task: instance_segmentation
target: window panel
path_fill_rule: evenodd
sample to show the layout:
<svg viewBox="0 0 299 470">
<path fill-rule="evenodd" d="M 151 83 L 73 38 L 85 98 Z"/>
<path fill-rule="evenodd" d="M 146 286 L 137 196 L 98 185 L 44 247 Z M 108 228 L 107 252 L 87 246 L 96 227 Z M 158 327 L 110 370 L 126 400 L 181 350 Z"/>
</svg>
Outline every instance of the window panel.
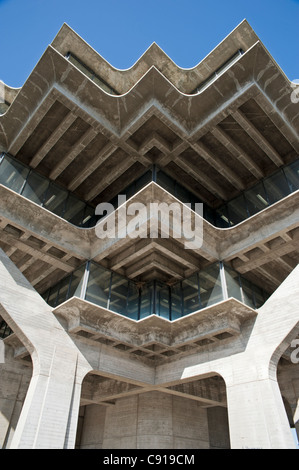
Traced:
<svg viewBox="0 0 299 470">
<path fill-rule="evenodd" d="M 107 270 L 101 266 L 91 263 L 90 265 L 90 269 L 85 298 L 87 300 L 105 308 L 108 308 L 109 292 L 110 288 L 111 272 Z"/>
<path fill-rule="evenodd" d="M 128 279 L 127 279 L 120 275 L 116 273 L 112 273 L 111 290 L 111 294 L 109 306 L 109 309 L 118 313 L 125 314 L 127 307 L 128 283 Z"/>
<path fill-rule="evenodd" d="M 293 192 L 299 189 L 299 159 L 291 164 L 284 168 L 284 171 L 288 181 L 291 191 Z"/>
<path fill-rule="evenodd" d="M 245 192 L 245 196 L 247 203 L 248 210 L 250 215 L 253 215 L 258 212 L 266 208 L 269 204 L 266 193 L 265 192 L 264 187 L 262 183 L 260 183 L 256 185 L 251 189 Z"/>
<path fill-rule="evenodd" d="M 286 196 L 290 193 L 290 189 L 285 176 L 283 172 L 279 171 L 270 177 L 266 178 L 264 181 L 265 188 L 270 204 L 272 204 L 278 201 Z"/>
<path fill-rule="evenodd" d="M 2 184 L 16 192 L 20 192 L 23 186 L 25 180 L 30 170 L 24 166 L 20 163 L 17 162 L 6 155 L 3 159 L 0 168 L 0 184 Z"/>
<path fill-rule="evenodd" d="M 222 287 L 220 275 L 219 263 L 213 265 L 198 273 L 199 278 L 200 294 L 200 299 L 202 308 L 207 307 L 223 300 Z"/>
<path fill-rule="evenodd" d="M 49 185 L 49 180 L 41 176 L 34 172 L 30 172 L 23 190 L 22 193 L 23 196 L 40 205 L 43 203 L 45 195 Z"/>
<path fill-rule="evenodd" d="M 183 305 L 183 314 L 185 315 L 200 309 L 201 308 L 199 298 L 198 279 L 196 274 L 183 281 L 182 282 Z"/>
<path fill-rule="evenodd" d="M 156 288 L 156 314 L 164 318 L 169 319 L 170 315 L 169 314 L 169 287 L 161 284 L 157 283 Z"/>
<path fill-rule="evenodd" d="M 229 267 L 225 265 L 224 268 L 225 275 L 227 288 L 228 296 L 228 297 L 232 297 L 238 299 L 236 300 L 242 301 L 241 289 L 239 277 L 239 274 L 235 271 Z"/>
</svg>

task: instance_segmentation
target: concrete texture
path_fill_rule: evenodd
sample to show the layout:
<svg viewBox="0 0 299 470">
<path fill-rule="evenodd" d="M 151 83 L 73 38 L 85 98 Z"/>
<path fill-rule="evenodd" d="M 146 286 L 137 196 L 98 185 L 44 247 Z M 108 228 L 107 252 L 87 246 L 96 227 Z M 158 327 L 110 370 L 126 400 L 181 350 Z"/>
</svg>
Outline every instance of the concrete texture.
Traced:
<svg viewBox="0 0 299 470">
<path fill-rule="evenodd" d="M 185 250 L 181 239 L 161 238 L 99 240 L 94 229 L 78 228 L 19 194 L 0 185 L 0 316 L 13 331 L 2 341 L 3 359 L 0 363 L 0 440 L 2 448 L 31 449 L 95 448 L 200 449 L 295 448 L 290 427 L 298 427 L 298 363 L 293 361 L 292 340 L 298 340 L 299 264 L 299 233 L 298 190 L 230 229 L 220 229 L 203 220 L 203 244 L 197 249 Z M 291 101 L 292 86 L 247 22 L 243 22 L 193 70 L 182 70 L 154 43 L 128 71 L 117 71 L 66 25 L 62 27 L 23 86 L 16 90 L 4 87 L 9 108 L 0 117 L 0 149 L 94 206 L 110 200 L 155 164 L 194 193 L 201 201 L 215 209 L 299 157 L 298 106 Z M 153 316 L 135 322 L 75 296 L 53 310 L 39 295 L 88 260 L 92 260 L 135 281 L 159 280 L 170 283 L 183 279 L 217 261 L 223 261 L 269 293 L 269 300 L 256 311 L 234 299 L 228 299 L 172 322 Z M 170 202 L 178 201 L 168 192 L 152 181 L 131 198 L 133 202 Z M 115 91 L 110 93 L 83 72 L 66 56 L 69 52 L 78 57 Z M 240 49 L 244 51 L 221 74 L 218 69 Z M 204 81 L 210 78 L 210 85 L 203 87 Z"/>
</svg>

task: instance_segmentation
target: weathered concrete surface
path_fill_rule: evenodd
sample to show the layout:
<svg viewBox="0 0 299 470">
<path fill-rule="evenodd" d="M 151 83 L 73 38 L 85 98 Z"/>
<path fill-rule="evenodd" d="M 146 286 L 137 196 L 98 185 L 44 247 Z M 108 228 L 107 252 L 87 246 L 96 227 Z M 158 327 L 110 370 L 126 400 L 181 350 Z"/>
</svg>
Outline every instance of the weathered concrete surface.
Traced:
<svg viewBox="0 0 299 470">
<path fill-rule="evenodd" d="M 76 431 L 81 382 L 85 374 L 89 371 L 90 367 L 53 315 L 50 308 L 36 292 L 16 267 L 1 250 L 0 256 L 1 260 L 0 267 L 1 285 L 6 286 L 0 292 L 0 309 L 1 315 L 13 328 L 31 355 L 33 363 L 33 373 L 17 427 L 11 443 L 10 448 L 67 448 L 73 446 Z"/>
<path fill-rule="evenodd" d="M 291 434 L 287 417 L 277 382 L 276 372 L 277 362 L 290 343 L 291 339 L 298 335 L 299 266 L 297 266 L 277 290 L 259 310 L 256 320 L 244 349 L 233 351 L 223 358 L 223 350 L 197 358 L 197 364 L 180 368 L 178 362 L 172 370 L 172 378 L 179 377 L 183 379 L 194 377 L 201 377 L 214 373 L 220 374 L 226 381 L 231 444 L 232 448 L 294 448 L 294 443 Z M 165 380 L 165 367 L 161 366 L 157 368 L 156 381 Z M 167 380 L 171 381 L 171 372 L 169 366 Z"/>
</svg>

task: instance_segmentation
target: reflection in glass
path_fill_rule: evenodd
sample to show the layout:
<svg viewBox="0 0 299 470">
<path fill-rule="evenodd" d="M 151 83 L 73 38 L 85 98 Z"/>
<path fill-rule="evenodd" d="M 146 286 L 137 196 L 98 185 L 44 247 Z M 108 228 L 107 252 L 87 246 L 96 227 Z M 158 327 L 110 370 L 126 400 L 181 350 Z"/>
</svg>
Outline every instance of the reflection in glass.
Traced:
<svg viewBox="0 0 299 470">
<path fill-rule="evenodd" d="M 290 192 L 289 186 L 283 172 L 279 171 L 264 180 L 265 189 L 267 193 L 268 199 L 270 204 L 272 204 L 287 196 Z"/>
<path fill-rule="evenodd" d="M 198 310 L 201 308 L 200 304 L 198 284 L 198 278 L 196 273 L 190 277 L 182 282 L 183 307 L 184 315 Z"/>
<path fill-rule="evenodd" d="M 171 320 L 174 320 L 181 317 L 183 314 L 183 298 L 182 293 L 181 284 L 180 282 L 172 286 L 171 291 Z"/>
<path fill-rule="evenodd" d="M 246 279 L 242 277 L 241 280 L 242 289 L 243 299 L 243 303 L 253 308 L 255 308 L 254 296 L 253 295 L 252 283 Z"/>
<path fill-rule="evenodd" d="M 101 266 L 91 262 L 87 286 L 85 298 L 87 300 L 105 308 L 109 308 L 108 304 L 110 285 L 111 276 L 111 272 L 107 270 Z"/>
<path fill-rule="evenodd" d="M 29 172 L 29 169 L 25 167 L 21 164 L 7 156 L 2 159 L 0 175 L 0 183 L 6 186 L 16 192 L 20 193 L 21 190 L 24 184 L 24 182 Z"/>
<path fill-rule="evenodd" d="M 219 262 L 203 270 L 198 273 L 199 278 L 200 294 L 201 305 L 203 309 L 204 308 L 214 304 L 223 300 L 222 287 L 220 275 Z"/>
<path fill-rule="evenodd" d="M 72 274 L 70 281 L 69 291 L 68 294 L 68 298 L 75 296 L 77 297 L 81 297 L 82 295 L 83 280 L 84 276 L 85 269 L 85 265 L 84 265 L 79 268 L 75 270 Z"/>
<path fill-rule="evenodd" d="M 296 160 L 296 161 L 290 164 L 284 168 L 284 171 L 288 181 L 291 193 L 299 189 L 299 160 Z"/>
<path fill-rule="evenodd" d="M 161 317 L 169 319 L 169 306 L 170 288 L 167 286 L 165 286 L 161 283 L 157 283 L 156 286 L 156 314 Z"/>
<path fill-rule="evenodd" d="M 109 309 L 115 312 L 119 313 L 126 312 L 127 305 L 128 285 L 129 280 L 116 273 L 112 273 L 111 288 L 111 292 L 109 305 Z"/>
<path fill-rule="evenodd" d="M 139 304 L 140 294 L 138 286 L 132 281 L 129 281 L 128 287 L 127 300 L 127 305 L 126 316 L 132 319 L 137 320 L 139 319 Z"/>
<path fill-rule="evenodd" d="M 64 212 L 65 204 L 68 195 L 67 191 L 62 189 L 55 185 L 51 184 L 50 185 L 46 194 L 45 200 L 43 204 L 44 207 L 53 213 L 57 214 L 58 216 L 62 216 Z"/>
<path fill-rule="evenodd" d="M 239 223 L 246 219 L 248 215 L 246 207 L 246 202 L 243 194 L 237 198 L 234 199 L 227 204 L 228 214 L 228 218 L 231 225 L 234 225 Z"/>
<path fill-rule="evenodd" d="M 228 266 L 225 265 L 224 269 L 225 271 L 226 284 L 227 286 L 228 297 L 232 297 L 237 299 L 238 300 L 242 301 L 241 287 L 240 282 L 240 278 L 239 274 Z"/>
<path fill-rule="evenodd" d="M 52 212 L 67 220 L 72 224 L 82 227 L 94 227 L 99 219 L 95 214 L 95 208 L 70 193 L 37 173 L 33 170 L 3 152 L 0 159 L 0 183 L 19 193 L 38 204 L 42 205 Z M 228 228 L 239 223 L 293 192 L 299 189 L 299 159 L 277 170 L 273 175 L 266 178 L 249 189 L 244 191 L 241 195 L 217 208 L 209 207 L 204 203 L 204 218 L 214 225 L 220 228 Z M 202 202 L 194 194 L 160 169 L 153 165 L 151 170 L 147 171 L 127 187 L 120 192 L 126 195 L 127 200 L 143 187 L 150 181 L 155 181 L 155 173 L 157 183 L 184 203 L 190 203 L 193 210 L 195 202 Z M 110 202 L 116 208 L 118 199 L 116 195 Z"/>
<path fill-rule="evenodd" d="M 140 316 L 139 314 L 140 319 L 144 318 L 152 314 L 153 312 L 153 283 L 149 283 L 147 284 L 146 284 L 141 287 L 140 306 Z"/>
<path fill-rule="evenodd" d="M 44 198 L 49 185 L 49 180 L 41 176 L 34 172 L 30 172 L 23 190 L 22 194 L 23 196 L 40 205 L 43 204 Z"/>
<path fill-rule="evenodd" d="M 222 263 L 213 264 L 183 280 L 178 282 L 171 286 L 159 281 L 148 282 L 141 285 L 117 273 L 111 271 L 93 262 L 88 262 L 77 269 L 71 274 L 67 276 L 43 294 L 43 298 L 54 307 L 74 296 L 80 297 L 95 304 L 133 319 L 138 320 L 154 314 L 170 320 L 174 320 L 224 300 L 223 291 L 227 290 L 228 297 L 233 297 L 253 308 L 259 308 L 269 296 L 264 290 L 256 286 L 228 266 L 221 267 Z M 220 276 L 223 271 L 225 276 Z"/>
<path fill-rule="evenodd" d="M 265 191 L 264 187 L 262 183 L 259 183 L 250 189 L 245 192 L 245 195 L 247 203 L 248 210 L 250 215 L 253 215 L 258 212 L 266 208 L 269 204 Z"/>
</svg>

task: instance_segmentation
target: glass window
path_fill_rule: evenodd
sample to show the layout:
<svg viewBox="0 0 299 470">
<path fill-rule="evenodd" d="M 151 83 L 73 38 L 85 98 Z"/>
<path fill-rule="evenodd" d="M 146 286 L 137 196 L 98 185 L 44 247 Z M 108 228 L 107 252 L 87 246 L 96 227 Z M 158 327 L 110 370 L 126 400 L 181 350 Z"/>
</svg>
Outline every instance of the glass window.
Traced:
<svg viewBox="0 0 299 470">
<path fill-rule="evenodd" d="M 132 319 L 138 320 L 139 308 L 139 289 L 136 284 L 132 281 L 129 281 L 128 286 L 127 307 L 126 316 L 127 316 Z"/>
<path fill-rule="evenodd" d="M 66 190 L 64 190 L 53 184 L 50 184 L 48 188 L 43 206 L 47 209 L 53 213 L 58 215 L 59 216 L 63 216 L 64 212 L 65 204 L 68 194 Z"/>
<path fill-rule="evenodd" d="M 228 266 L 225 265 L 224 268 L 226 283 L 227 287 L 228 297 L 233 297 L 240 301 L 242 301 L 241 289 L 239 277 L 239 274 Z"/>
<path fill-rule="evenodd" d="M 111 290 L 111 294 L 110 298 L 109 309 L 118 313 L 126 314 L 127 305 L 128 287 L 128 280 L 122 276 L 116 273 L 112 273 Z"/>
<path fill-rule="evenodd" d="M 7 323 L 0 317 L 0 338 L 5 338 L 11 334 L 13 333 L 13 332 Z"/>
<path fill-rule="evenodd" d="M 101 266 L 91 263 L 90 268 L 89 276 L 87 286 L 85 299 L 96 304 L 105 308 L 109 308 L 108 304 L 109 298 L 110 284 L 111 276 L 111 272 L 107 270 Z"/>
<path fill-rule="evenodd" d="M 174 320 L 181 317 L 182 316 L 183 308 L 183 298 L 182 291 L 181 282 L 179 282 L 171 287 L 171 320 Z"/>
<path fill-rule="evenodd" d="M 67 276 L 67 277 L 61 280 L 59 284 L 59 289 L 58 296 L 56 301 L 56 305 L 58 305 L 62 303 L 67 300 L 67 296 L 70 282 L 71 276 Z"/>
<path fill-rule="evenodd" d="M 48 304 L 54 308 L 55 306 L 56 308 L 57 303 L 56 301 L 58 293 L 59 284 L 54 286 L 50 289 L 50 291 L 49 296 L 47 302 Z"/>
<path fill-rule="evenodd" d="M 182 282 L 183 305 L 183 315 L 185 315 L 198 310 L 201 308 L 199 298 L 198 279 L 196 273 L 194 275 L 183 281 Z"/>
<path fill-rule="evenodd" d="M 169 287 L 158 283 L 156 285 L 156 313 L 157 315 L 162 317 L 168 319 L 170 318 L 169 303 Z"/>
<path fill-rule="evenodd" d="M 284 168 L 284 171 L 290 186 L 291 191 L 293 192 L 299 189 L 299 159 L 291 164 Z"/>
<path fill-rule="evenodd" d="M 262 288 L 259 287 L 255 285 L 252 285 L 254 297 L 255 303 L 255 308 L 258 308 L 262 306 L 266 299 L 266 297 L 265 293 Z"/>
<path fill-rule="evenodd" d="M 31 171 L 28 177 L 22 193 L 23 196 L 40 205 L 43 203 L 46 191 L 49 185 L 49 180 L 41 176 L 36 173 Z"/>
<path fill-rule="evenodd" d="M 246 208 L 246 202 L 243 194 L 240 196 L 234 199 L 227 204 L 228 213 L 228 217 L 231 224 L 235 225 L 241 222 L 247 218 L 248 218 L 248 214 Z"/>
<path fill-rule="evenodd" d="M 170 193 L 174 195 L 175 193 L 175 183 L 173 179 L 160 170 L 157 173 L 157 184 L 158 184 L 163 188 Z"/>
<path fill-rule="evenodd" d="M 198 273 L 199 278 L 200 294 L 200 299 L 202 308 L 204 308 L 212 305 L 223 300 L 222 288 L 220 274 L 219 263 L 212 265 Z"/>
<path fill-rule="evenodd" d="M 86 204 L 84 214 L 79 224 L 81 227 L 89 227 L 96 224 L 97 217 L 95 214 L 95 208 L 92 207 Z"/>
<path fill-rule="evenodd" d="M 86 204 L 84 202 L 69 194 L 66 203 L 64 215 L 64 218 L 71 223 L 78 226 L 82 221 L 84 216 L 84 212 Z"/>
<path fill-rule="evenodd" d="M 82 265 L 81 267 L 77 269 L 72 273 L 69 289 L 68 299 L 74 296 L 79 297 L 81 296 L 81 291 L 83 283 L 83 279 L 86 265 Z"/>
<path fill-rule="evenodd" d="M 290 189 L 283 171 L 279 171 L 264 180 L 265 190 L 266 190 L 269 202 L 272 204 L 288 195 L 290 193 Z"/>
<path fill-rule="evenodd" d="M 211 223 L 211 224 L 215 225 L 215 215 L 214 210 L 210 208 L 210 207 L 206 205 L 208 204 L 204 204 L 203 209 L 203 215 L 204 219 Z"/>
<path fill-rule="evenodd" d="M 141 319 L 150 315 L 153 314 L 153 283 L 149 283 L 141 287 L 140 308 L 140 319 Z"/>
<path fill-rule="evenodd" d="M 147 185 L 151 180 L 152 173 L 151 171 L 147 171 L 146 173 L 141 176 L 141 177 L 137 179 L 135 187 L 135 192 L 137 192 Z M 128 196 L 127 199 L 129 198 Z"/>
<path fill-rule="evenodd" d="M 241 281 L 243 298 L 243 303 L 244 303 L 252 308 L 255 308 L 255 304 L 253 294 L 252 283 L 243 277 L 241 277 Z"/>
<path fill-rule="evenodd" d="M 250 215 L 253 215 L 258 212 L 264 209 L 269 205 L 265 191 L 262 183 L 260 183 L 256 185 L 251 189 L 245 191 L 245 196 L 247 203 L 248 210 Z"/>
<path fill-rule="evenodd" d="M 2 184 L 16 192 L 20 192 L 23 186 L 25 180 L 30 170 L 20 163 L 17 162 L 6 155 L 3 159 L 0 168 L 0 184 Z"/>
<path fill-rule="evenodd" d="M 176 183 L 175 188 L 175 197 L 176 197 L 181 201 L 184 203 L 190 203 L 194 202 L 194 196 L 190 194 L 190 192 L 182 186 L 180 184 Z"/>
<path fill-rule="evenodd" d="M 227 207 L 226 206 L 222 206 L 224 207 L 221 207 L 215 211 L 215 225 L 220 228 L 226 228 L 230 226 L 229 220 L 228 217 Z"/>
</svg>

